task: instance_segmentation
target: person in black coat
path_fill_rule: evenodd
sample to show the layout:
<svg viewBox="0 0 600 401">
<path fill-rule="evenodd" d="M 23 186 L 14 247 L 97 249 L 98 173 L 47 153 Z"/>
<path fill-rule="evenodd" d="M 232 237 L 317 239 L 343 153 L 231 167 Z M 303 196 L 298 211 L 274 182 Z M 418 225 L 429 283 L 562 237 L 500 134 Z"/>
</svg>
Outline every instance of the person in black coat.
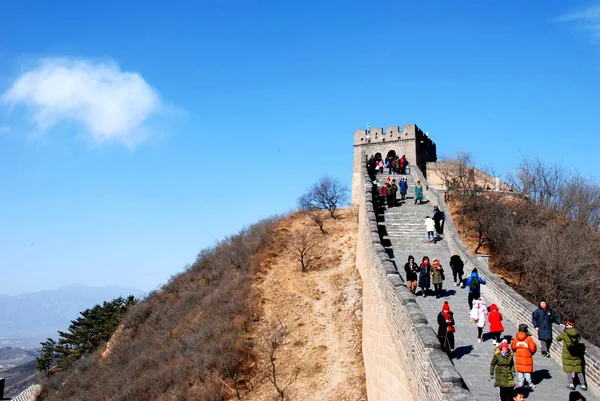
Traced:
<svg viewBox="0 0 600 401">
<path fill-rule="evenodd" d="M 452 255 L 449 262 L 453 275 L 453 281 L 455 282 L 456 286 L 460 286 L 462 284 L 464 289 L 463 275 L 464 273 L 464 264 L 462 260 L 459 255 Z"/>
<path fill-rule="evenodd" d="M 422 297 L 426 297 L 428 291 L 431 285 L 431 272 L 432 267 L 429 260 L 429 256 L 424 256 L 421 264 L 419 267 L 419 272 L 418 285 L 421 289 Z"/>
<path fill-rule="evenodd" d="M 442 222 L 444 218 L 444 214 L 443 212 L 439 210 L 438 206 L 435 206 L 434 209 L 433 219 L 434 221 L 436 233 L 438 236 L 443 234 L 443 227 Z"/>
<path fill-rule="evenodd" d="M 442 310 L 437 317 L 437 322 L 439 326 L 437 334 L 443 351 L 447 352 L 449 356 L 454 348 L 455 344 L 454 337 L 455 328 L 454 326 L 455 324 L 453 316 L 453 313 L 450 309 L 449 303 L 446 300 L 443 305 Z"/>
<path fill-rule="evenodd" d="M 554 311 L 548 306 L 546 300 L 540 300 L 538 309 L 532 314 L 532 323 L 538 333 L 538 337 L 541 344 L 542 356 L 550 357 L 550 349 L 552 341 L 552 323 L 560 324 L 560 320 Z"/>
<path fill-rule="evenodd" d="M 419 271 L 419 266 L 415 263 L 413 255 L 408 255 L 408 261 L 404 267 L 406 274 L 407 287 L 411 293 L 415 294 L 417 286 L 417 281 L 418 279 L 417 274 Z"/>
</svg>

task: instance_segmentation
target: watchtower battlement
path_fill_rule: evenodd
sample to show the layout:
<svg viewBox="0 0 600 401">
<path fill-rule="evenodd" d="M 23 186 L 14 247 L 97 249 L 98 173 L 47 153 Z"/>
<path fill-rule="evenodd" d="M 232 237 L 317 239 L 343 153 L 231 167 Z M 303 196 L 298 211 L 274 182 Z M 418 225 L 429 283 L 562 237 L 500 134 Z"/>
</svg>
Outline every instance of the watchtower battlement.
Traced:
<svg viewBox="0 0 600 401">
<path fill-rule="evenodd" d="M 400 156 L 405 155 L 410 165 L 417 165 L 426 176 L 426 162 L 437 162 L 437 152 L 436 145 L 431 139 L 428 134 L 423 132 L 416 124 L 406 124 L 400 130 L 400 126 L 388 126 L 385 130 L 382 128 L 372 128 L 369 130 L 354 130 L 354 137 L 353 199 L 354 204 L 355 185 L 360 171 L 361 163 L 365 162 L 360 155 L 364 153 L 368 156 L 378 156 L 384 159 L 390 156 Z"/>
</svg>

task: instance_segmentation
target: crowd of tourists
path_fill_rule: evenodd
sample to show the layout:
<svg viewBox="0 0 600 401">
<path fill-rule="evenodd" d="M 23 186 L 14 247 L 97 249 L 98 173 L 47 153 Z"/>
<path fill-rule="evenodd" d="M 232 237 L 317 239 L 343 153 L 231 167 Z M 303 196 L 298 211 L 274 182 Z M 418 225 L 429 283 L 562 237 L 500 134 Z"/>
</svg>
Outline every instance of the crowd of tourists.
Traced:
<svg viewBox="0 0 600 401">
<path fill-rule="evenodd" d="M 384 170 L 387 169 L 389 175 L 396 174 L 407 174 L 407 168 L 409 163 L 405 156 L 399 157 L 396 155 L 389 155 L 385 160 L 378 154 L 372 156 L 368 159 L 367 166 L 370 174 L 374 175 L 378 173 L 383 174 Z"/>
<path fill-rule="evenodd" d="M 537 388 L 531 376 L 534 371 L 534 356 L 538 351 L 538 347 L 530 332 L 529 324 L 520 324 L 514 337 L 507 336 L 503 337 L 504 329 L 502 312 L 497 304 L 488 305 L 481 293 L 481 285 L 488 285 L 475 268 L 465 279 L 464 274 L 464 263 L 459 255 L 452 255 L 448 262 L 452 275 L 452 281 L 455 286 L 466 290 L 466 296 L 469 309 L 469 320 L 476 328 L 478 344 L 484 342 L 484 330 L 489 324 L 489 334 L 494 346 L 490 367 L 490 379 L 498 389 L 499 400 L 524 400 L 526 393 Z M 562 324 L 554 311 L 550 308 L 545 300 L 540 300 L 537 310 L 532 314 L 531 324 L 539 340 L 541 350 L 540 357 L 550 358 L 550 349 L 553 339 L 552 325 L 557 324 L 565 330 L 554 339 L 562 343 L 562 363 L 567 381 L 567 386 L 571 391 L 568 401 L 585 401 L 585 397 L 575 389 L 577 384 L 583 392 L 588 390 L 584 375 L 585 357 L 585 348 L 581 341 L 579 330 L 575 327 L 575 319 L 571 318 Z M 386 167 L 389 175 L 381 185 L 375 178 L 373 189 L 380 204 L 392 208 L 405 202 L 408 186 L 406 178 L 400 177 L 398 181 L 390 176 L 394 173 L 404 175 L 408 161 L 404 158 L 390 157 L 386 160 L 371 156 L 368 163 L 369 170 L 372 175 L 382 174 Z M 438 299 L 443 297 L 443 284 L 446 278 L 440 259 L 423 256 L 420 263 L 416 262 L 414 257 L 410 255 L 404 267 L 407 287 L 412 294 L 423 297 L 433 295 Z M 455 317 L 447 299 L 437 317 L 439 339 L 441 347 L 452 358 L 455 347 Z M 445 217 L 443 212 L 435 205 L 432 215 L 425 218 L 425 225 L 428 242 L 437 242 L 443 234 Z M 425 200 L 421 182 L 417 181 L 414 190 L 415 194 L 414 203 L 423 204 Z"/>
<path fill-rule="evenodd" d="M 534 363 L 533 355 L 537 353 L 538 349 L 527 324 L 520 324 L 511 342 L 504 338 L 503 316 L 498 305 L 492 304 L 488 307 L 484 298 L 481 294 L 481 286 L 487 284 L 475 268 L 464 280 L 464 264 L 460 256 L 454 255 L 448 260 L 455 286 L 467 289 L 467 302 L 470 310 L 469 321 L 475 325 L 477 332 L 477 343 L 484 342 L 484 330 L 489 323 L 489 334 L 495 347 L 490 365 L 490 379 L 499 390 L 500 401 L 523 399 L 524 390 L 533 391 L 536 387 L 532 379 Z M 570 318 L 563 325 L 554 311 L 550 308 L 545 300 L 540 300 L 538 309 L 533 313 L 531 322 L 541 345 L 541 357 L 550 358 L 550 348 L 553 340 L 552 325 L 559 324 L 564 330 L 555 340 L 562 342 L 562 362 L 567 381 L 567 387 L 573 391 L 578 383 L 581 390 L 586 391 L 587 387 L 584 374 L 584 349 L 579 331 L 575 326 L 575 319 Z M 430 260 L 428 256 L 423 256 L 421 263 L 417 264 L 414 257 L 410 255 L 404 267 L 407 286 L 410 292 L 417 296 L 427 297 L 433 284 L 433 294 L 437 298 L 442 298 L 442 286 L 445 279 L 444 269 L 437 258 Z M 447 299 L 437 317 L 438 329 L 437 334 L 443 351 L 447 352 L 451 359 L 455 346 L 455 317 Z M 576 391 L 574 396 L 581 396 Z"/>
</svg>

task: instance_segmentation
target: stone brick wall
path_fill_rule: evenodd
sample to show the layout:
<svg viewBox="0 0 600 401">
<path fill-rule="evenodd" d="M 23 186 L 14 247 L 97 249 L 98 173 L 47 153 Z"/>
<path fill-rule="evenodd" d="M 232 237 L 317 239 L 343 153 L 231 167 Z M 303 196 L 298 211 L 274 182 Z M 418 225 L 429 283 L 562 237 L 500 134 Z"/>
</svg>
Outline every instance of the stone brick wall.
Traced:
<svg viewBox="0 0 600 401">
<path fill-rule="evenodd" d="M 30 386 L 15 397 L 11 399 L 13 400 L 11 401 L 35 401 L 41 392 L 43 387 L 39 384 L 35 384 Z"/>
<path fill-rule="evenodd" d="M 532 327 L 532 314 L 538 307 L 528 301 L 490 271 L 487 265 L 476 258 L 462 242 L 451 215 L 447 212 L 444 228 L 444 237 L 452 253 L 459 255 L 463 260 L 465 264 L 464 270 L 467 274 L 471 272 L 473 268 L 477 268 L 479 275 L 488 283 L 481 286 L 482 295 L 488 300 L 488 304 L 495 303 L 501 305 L 503 315 L 508 318 L 516 324 L 524 323 Z M 585 360 L 586 364 L 585 371 L 588 387 L 596 396 L 600 396 L 600 349 L 587 341 L 581 340 L 586 346 Z M 434 205 L 438 205 L 441 210 L 448 210 L 443 197 L 438 191 L 431 187 L 425 187 L 425 197 Z M 552 358 L 561 364 L 562 343 L 553 340 L 551 351 Z M 415 175 L 425 183 L 422 172 L 417 169 L 412 169 L 410 173 Z M 554 338 L 561 332 L 554 326 Z"/>
<path fill-rule="evenodd" d="M 409 293 L 402 279 L 389 259 L 380 241 L 375 212 L 371 195 L 372 184 L 366 169 L 366 154 L 362 152 L 358 178 L 357 191 L 353 196 L 359 206 L 359 230 L 357 244 L 357 266 L 363 281 L 363 352 L 367 383 L 367 394 L 370 401 L 387 400 L 446 400 L 459 401 L 472 399 L 471 394 L 462 387 L 462 379 L 445 353 L 441 350 L 436 334 L 418 305 L 413 295 Z"/>
</svg>

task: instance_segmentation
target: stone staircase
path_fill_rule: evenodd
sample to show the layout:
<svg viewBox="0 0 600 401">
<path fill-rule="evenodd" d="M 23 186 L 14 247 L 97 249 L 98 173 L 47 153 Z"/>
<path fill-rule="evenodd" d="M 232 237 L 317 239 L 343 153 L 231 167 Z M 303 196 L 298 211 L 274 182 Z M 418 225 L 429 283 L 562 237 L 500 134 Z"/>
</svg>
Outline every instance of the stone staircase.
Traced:
<svg viewBox="0 0 600 401">
<path fill-rule="evenodd" d="M 446 276 L 451 275 L 448 265 L 450 254 L 443 239 L 434 244 L 428 242 L 424 219 L 428 216 L 432 217 L 434 204 L 425 199 L 425 204 L 414 204 L 416 176 L 410 175 L 394 175 L 389 176 L 398 182 L 401 177 L 406 178 L 408 183 L 407 199 L 403 202 L 398 201 L 398 206 L 390 208 L 386 206 L 385 213 L 378 215 L 378 226 L 384 247 L 390 257 L 396 264 L 402 278 L 404 278 L 404 272 L 403 267 L 407 260 L 409 255 L 413 255 L 417 263 L 421 262 L 423 256 L 429 256 L 430 260 L 434 258 L 439 258 L 446 271 Z M 385 183 L 387 179 L 388 174 L 378 174 L 377 179 L 380 184 Z"/>
<path fill-rule="evenodd" d="M 469 320 L 469 309 L 467 303 L 468 288 L 456 287 L 453 282 L 451 270 L 448 263 L 451 255 L 449 246 L 443 239 L 435 244 L 428 242 L 425 227 L 425 217 L 433 215 L 433 208 L 437 203 L 437 199 L 425 199 L 426 203 L 422 205 L 414 205 L 414 187 L 419 175 L 411 170 L 411 175 L 391 175 L 398 181 L 401 176 L 407 178 L 408 184 L 407 200 L 396 207 L 378 208 L 377 215 L 378 226 L 383 245 L 391 261 L 395 264 L 401 278 L 405 279 L 404 265 L 409 255 L 413 255 L 417 263 L 421 262 L 423 256 L 427 256 L 431 259 L 438 258 L 445 271 L 446 278 L 443 285 L 442 299 L 436 299 L 432 295 L 423 299 L 418 291 L 416 301 L 427 318 L 430 326 L 437 332 L 437 316 L 445 300 L 451 305 L 456 323 L 456 345 L 452 361 L 463 380 L 463 386 L 469 390 L 474 398 L 480 401 L 498 401 L 497 389 L 489 379 L 489 366 L 495 349 L 488 334 L 489 324 L 484 328 L 484 343 L 477 343 L 476 328 Z M 549 401 L 568 399 L 569 391 L 566 387 L 565 376 L 560 365 L 551 359 L 539 357 L 539 353 L 534 356 L 534 367 L 533 380 L 537 387 L 533 392 L 528 391 L 526 398 L 531 401 L 542 400 Z M 506 316 L 503 322 L 505 329 L 503 335 L 509 339 L 515 334 L 519 323 L 530 323 L 529 316 L 525 321 L 511 322 Z M 380 184 L 386 182 L 387 174 L 378 174 L 376 178 Z M 499 303 L 501 313 L 512 305 Z M 587 400 L 599 400 L 588 392 L 586 396 Z M 471 271 L 465 270 L 465 279 Z"/>
</svg>

